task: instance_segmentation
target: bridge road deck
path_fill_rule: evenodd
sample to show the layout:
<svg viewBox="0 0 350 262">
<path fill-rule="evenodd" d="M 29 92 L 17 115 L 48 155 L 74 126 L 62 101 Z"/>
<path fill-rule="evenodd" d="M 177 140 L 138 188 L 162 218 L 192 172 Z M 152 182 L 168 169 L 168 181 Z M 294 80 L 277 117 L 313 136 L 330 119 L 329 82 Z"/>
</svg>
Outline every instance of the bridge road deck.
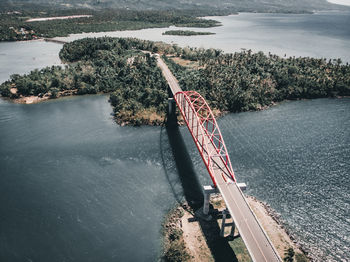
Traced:
<svg viewBox="0 0 350 262">
<path fill-rule="evenodd" d="M 224 179 L 223 171 L 222 171 L 225 165 L 219 157 L 215 164 L 214 178 L 218 188 L 234 221 L 245 244 L 253 260 L 258 262 L 263 261 L 268 262 L 281 261 L 280 257 L 254 214 L 248 204 L 244 195 L 236 182 L 230 179 Z M 165 78 L 166 78 L 174 96 L 178 92 L 182 91 L 178 84 L 178 82 L 169 69 L 159 56 L 157 56 L 158 65 L 161 69 Z M 208 150 L 216 150 L 209 138 L 205 138 L 203 143 L 207 145 Z M 196 121 L 196 117 L 192 117 L 191 121 Z M 197 126 L 198 122 L 191 125 Z"/>
<path fill-rule="evenodd" d="M 174 95 L 178 92 L 181 92 L 182 90 L 179 85 L 177 80 L 171 72 L 167 66 L 162 59 L 158 56 L 157 57 L 157 63 L 158 65 L 161 69 L 164 76 L 168 83 L 173 95 Z"/>
</svg>

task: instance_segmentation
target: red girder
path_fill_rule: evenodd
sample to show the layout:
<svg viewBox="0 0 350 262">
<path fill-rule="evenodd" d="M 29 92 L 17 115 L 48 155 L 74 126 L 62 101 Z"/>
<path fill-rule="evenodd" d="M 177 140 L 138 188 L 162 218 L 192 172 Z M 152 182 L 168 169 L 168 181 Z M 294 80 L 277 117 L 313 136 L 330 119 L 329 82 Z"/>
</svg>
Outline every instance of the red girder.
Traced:
<svg viewBox="0 0 350 262">
<path fill-rule="evenodd" d="M 182 91 L 175 94 L 174 98 L 186 124 L 190 132 L 200 154 L 206 166 L 215 187 L 216 186 L 216 182 L 214 178 L 214 174 L 215 170 L 220 170 L 224 176 L 234 181 L 236 181 L 229 156 L 223 139 L 215 118 L 210 108 L 203 97 L 198 93 L 194 91 Z"/>
</svg>

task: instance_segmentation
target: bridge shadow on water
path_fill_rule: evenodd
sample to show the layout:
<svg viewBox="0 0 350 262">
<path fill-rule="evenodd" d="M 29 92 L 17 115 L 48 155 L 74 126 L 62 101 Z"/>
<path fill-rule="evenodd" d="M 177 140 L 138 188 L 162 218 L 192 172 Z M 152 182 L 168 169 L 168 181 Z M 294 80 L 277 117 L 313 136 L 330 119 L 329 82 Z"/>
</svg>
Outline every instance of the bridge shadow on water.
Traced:
<svg viewBox="0 0 350 262">
<path fill-rule="evenodd" d="M 190 156 L 178 126 L 170 123 L 168 123 L 162 127 L 160 137 L 160 147 L 164 170 L 177 202 L 182 203 L 185 199 L 192 210 L 196 210 L 202 207 L 203 203 L 203 194 L 202 187 L 198 179 Z M 198 219 L 199 224 L 209 248 L 215 261 L 238 261 L 236 256 L 229 244 L 227 238 L 220 237 L 220 228 L 216 219 L 212 219 L 211 221 L 205 221 L 201 219 Z M 164 135 L 165 132 L 167 136 Z"/>
</svg>

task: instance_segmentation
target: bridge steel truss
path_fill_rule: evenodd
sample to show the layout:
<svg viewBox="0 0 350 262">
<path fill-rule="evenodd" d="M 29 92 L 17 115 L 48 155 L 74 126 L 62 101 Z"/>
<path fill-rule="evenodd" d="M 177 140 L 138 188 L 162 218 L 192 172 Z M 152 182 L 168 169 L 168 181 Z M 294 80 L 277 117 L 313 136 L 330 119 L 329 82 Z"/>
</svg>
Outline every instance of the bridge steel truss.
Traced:
<svg viewBox="0 0 350 262">
<path fill-rule="evenodd" d="M 200 154 L 204 162 L 215 187 L 217 186 L 217 182 L 214 177 L 214 172 L 217 171 L 221 172 L 222 176 L 225 181 L 229 180 L 236 181 L 229 156 L 222 135 L 212 111 L 203 97 L 197 91 L 180 91 L 175 94 L 174 98 L 184 120 L 190 132 Z"/>
</svg>

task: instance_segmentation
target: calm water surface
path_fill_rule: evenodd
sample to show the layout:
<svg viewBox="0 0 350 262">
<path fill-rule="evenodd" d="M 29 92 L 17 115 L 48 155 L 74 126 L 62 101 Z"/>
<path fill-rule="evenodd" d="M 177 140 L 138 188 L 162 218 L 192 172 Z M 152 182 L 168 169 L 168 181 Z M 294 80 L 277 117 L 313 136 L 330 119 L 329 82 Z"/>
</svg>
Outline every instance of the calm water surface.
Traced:
<svg viewBox="0 0 350 262">
<path fill-rule="evenodd" d="M 0 100 L 0 164 L 1 168 L 0 187 L 0 261 L 155 261 L 159 254 L 161 245 L 160 237 L 161 223 L 166 211 L 173 206 L 175 202 L 161 162 L 160 128 L 122 128 L 116 125 L 110 115 L 112 111 L 106 96 L 91 96 L 54 101 L 33 105 L 17 105 Z"/>
<path fill-rule="evenodd" d="M 182 136 L 175 138 L 185 143 L 188 155 L 193 163 L 192 169 L 177 169 L 172 146 L 178 142 L 170 141 L 166 129 L 157 127 L 134 128 L 117 126 L 111 117 L 112 110 L 105 96 L 84 96 L 30 105 L 16 105 L 0 99 L 0 261 L 156 261 L 161 249 L 161 218 L 176 201 L 183 199 L 183 187 L 178 174 L 195 170 L 194 176 L 203 185 L 211 182 L 186 128 L 180 128 Z M 350 261 L 350 200 L 349 166 L 350 160 L 350 98 L 287 102 L 265 111 L 229 115 L 219 120 L 237 177 L 248 184 L 248 192 L 267 202 L 280 213 L 295 236 L 323 260 Z M 198 30 L 216 32 L 215 36 L 180 37 L 160 35 L 167 29 L 152 29 L 112 33 L 116 36 L 134 36 L 146 39 L 178 43 L 184 45 L 220 48 L 228 52 L 249 48 L 280 54 L 325 57 L 341 57 L 343 61 L 349 61 L 349 13 L 321 13 L 316 15 L 242 14 L 237 16 L 217 17 L 225 26 Z M 0 82 L 5 81 L 11 74 L 28 72 L 33 69 L 60 63 L 57 54 L 62 45 L 38 41 L 0 44 Z M 74 35 L 69 40 L 87 35 Z"/>
<path fill-rule="evenodd" d="M 325 99 L 291 102 L 287 102 L 262 112 L 254 112 L 238 114 L 232 114 L 222 119 L 219 123 L 229 151 L 233 165 L 239 179 L 248 183 L 248 193 L 268 202 L 275 209 L 282 214 L 283 219 L 287 222 L 287 227 L 296 234 L 298 239 L 311 249 L 318 248 L 314 252 L 321 261 L 330 260 L 346 261 L 350 260 L 350 122 L 350 98 L 344 99 Z"/>
<path fill-rule="evenodd" d="M 226 52 L 235 52 L 244 49 L 251 49 L 256 52 L 261 51 L 266 53 L 270 52 L 282 56 L 306 56 L 331 59 L 336 58 L 341 58 L 343 62 L 350 62 L 350 13 L 346 12 L 342 13 L 336 12 L 321 12 L 313 15 L 307 14 L 291 15 L 281 14 L 265 14 L 243 13 L 238 15 L 210 17 L 221 22 L 223 26 L 213 28 L 191 29 L 197 31 L 212 32 L 216 35 L 194 36 L 189 37 L 161 35 L 170 28 L 148 29 L 133 31 L 129 31 L 101 33 L 76 34 L 62 40 L 70 41 L 86 37 L 96 37 L 105 35 L 119 37 L 135 37 L 143 39 L 179 44 L 181 46 L 185 46 L 211 48 L 216 48 L 221 49 Z M 176 29 L 189 30 L 189 28 L 180 28 L 172 27 L 169 29 Z"/>
<path fill-rule="evenodd" d="M 28 41 L 26 42 L 6 42 L 0 43 L 0 83 L 1 83 L 9 79 L 10 75 L 15 74 L 22 74 L 29 73 L 31 70 L 38 69 L 48 66 L 57 65 L 61 64 L 58 54 L 63 45 L 48 42 L 40 41 Z"/>
<path fill-rule="evenodd" d="M 168 135 L 164 128 L 154 127 L 133 128 L 116 126 L 110 115 L 112 111 L 106 96 L 84 96 L 30 105 L 18 105 L 0 100 L 0 164 L 1 168 L 0 185 L 0 261 L 7 261 L 114 261 L 148 261 L 156 259 L 160 251 L 160 227 L 163 215 L 174 204 L 176 199 L 183 199 L 183 192 Z M 238 180 L 248 184 L 248 192 L 269 203 L 281 214 L 287 225 L 303 243 L 322 259 L 339 260 L 350 259 L 349 240 L 350 230 L 350 185 L 349 181 L 350 165 L 350 98 L 342 99 L 324 99 L 284 103 L 262 112 L 252 112 L 229 115 L 219 120 Z M 193 164 L 194 175 L 202 185 L 210 183 L 206 170 L 186 128 L 179 128 L 188 151 L 179 154 L 188 154 Z"/>
</svg>

